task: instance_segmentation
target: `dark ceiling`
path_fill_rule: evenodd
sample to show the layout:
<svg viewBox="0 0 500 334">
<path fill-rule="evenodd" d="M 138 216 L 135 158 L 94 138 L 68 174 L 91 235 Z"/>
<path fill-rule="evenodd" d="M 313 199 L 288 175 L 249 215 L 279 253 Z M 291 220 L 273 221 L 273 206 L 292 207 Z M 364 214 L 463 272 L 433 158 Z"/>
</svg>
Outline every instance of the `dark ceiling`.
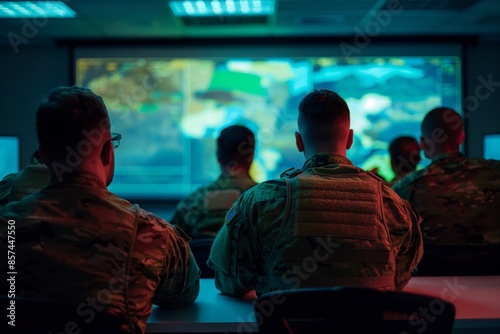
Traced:
<svg viewBox="0 0 500 334">
<path fill-rule="evenodd" d="M 317 36 L 343 37 L 364 34 L 381 37 L 426 36 L 469 36 L 483 40 L 500 40 L 500 0 L 437 0 L 433 1 L 361 0 L 312 0 L 308 1 L 288 0 L 277 0 L 274 15 L 254 20 L 219 17 L 213 19 L 203 20 L 195 19 L 183 20 L 174 16 L 166 0 L 150 0 L 146 1 L 126 0 L 70 0 L 66 3 L 77 12 L 77 17 L 70 19 L 51 19 L 35 21 L 24 19 L 0 19 L 0 32 L 3 37 L 1 43 L 9 43 L 8 34 L 34 38 L 39 42 L 57 40 L 74 40 L 89 39 L 93 40 L 128 39 L 210 38 L 225 37 L 294 37 Z M 34 23 L 36 32 L 27 30 L 26 22 Z"/>
</svg>

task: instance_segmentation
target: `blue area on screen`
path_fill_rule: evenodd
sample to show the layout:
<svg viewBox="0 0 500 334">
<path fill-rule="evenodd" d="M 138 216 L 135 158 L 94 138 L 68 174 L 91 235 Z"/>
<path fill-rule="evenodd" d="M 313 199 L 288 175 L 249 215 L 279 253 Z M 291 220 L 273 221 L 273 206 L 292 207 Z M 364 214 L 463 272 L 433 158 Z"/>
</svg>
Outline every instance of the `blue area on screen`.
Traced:
<svg viewBox="0 0 500 334">
<path fill-rule="evenodd" d="M 19 165 L 20 157 L 20 142 L 19 137 L 13 136 L 0 136 L 0 179 L 1 179 L 8 174 L 18 172 L 20 167 Z"/>
<path fill-rule="evenodd" d="M 104 98 L 112 123 L 112 131 L 121 133 L 123 137 L 120 148 L 115 151 L 116 164 L 114 181 L 109 187 L 111 191 L 128 198 L 180 198 L 200 186 L 216 178 L 220 172 L 215 155 L 217 135 L 222 128 L 231 124 L 245 124 L 257 134 L 257 150 L 251 173 L 258 182 L 278 177 L 286 168 L 303 166 L 304 158 L 295 147 L 294 133 L 297 129 L 298 104 L 304 96 L 314 89 L 330 89 L 340 94 L 346 101 L 351 111 L 351 125 L 355 134 L 353 147 L 346 153 L 353 163 L 366 169 L 378 168 L 378 172 L 389 181 L 394 175 L 389 164 L 388 145 L 396 136 L 409 135 L 419 138 L 421 121 L 428 111 L 438 106 L 446 106 L 459 110 L 461 97 L 460 58 L 451 57 L 374 57 L 262 58 L 256 59 L 224 58 L 81 58 L 76 61 L 76 83 L 89 88 Z"/>
<path fill-rule="evenodd" d="M 500 160 L 500 133 L 498 134 L 485 134 L 483 137 L 483 155 L 485 159 L 491 159 Z"/>
</svg>

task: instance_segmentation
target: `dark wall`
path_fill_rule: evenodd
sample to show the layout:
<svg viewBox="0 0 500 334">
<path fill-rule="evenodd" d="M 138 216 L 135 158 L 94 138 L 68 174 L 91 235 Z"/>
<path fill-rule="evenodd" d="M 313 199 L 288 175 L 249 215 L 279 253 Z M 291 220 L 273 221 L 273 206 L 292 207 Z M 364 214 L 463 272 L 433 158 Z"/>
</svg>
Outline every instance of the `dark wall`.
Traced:
<svg viewBox="0 0 500 334">
<path fill-rule="evenodd" d="M 60 48 L 53 46 L 32 46 L 26 45 L 16 54 L 10 46 L 0 46 L 0 135 L 19 135 L 21 139 L 21 166 L 28 164 L 32 153 L 37 147 L 37 143 L 35 131 L 35 114 L 37 106 L 45 94 L 54 87 L 61 85 L 68 85 L 70 80 L 69 71 L 69 52 L 67 48 Z"/>
<path fill-rule="evenodd" d="M 463 102 L 466 125 L 466 138 L 467 152 L 469 156 L 482 156 L 482 137 L 484 133 L 500 132 L 500 43 L 480 43 L 466 48 L 466 77 L 464 98 Z"/>
</svg>

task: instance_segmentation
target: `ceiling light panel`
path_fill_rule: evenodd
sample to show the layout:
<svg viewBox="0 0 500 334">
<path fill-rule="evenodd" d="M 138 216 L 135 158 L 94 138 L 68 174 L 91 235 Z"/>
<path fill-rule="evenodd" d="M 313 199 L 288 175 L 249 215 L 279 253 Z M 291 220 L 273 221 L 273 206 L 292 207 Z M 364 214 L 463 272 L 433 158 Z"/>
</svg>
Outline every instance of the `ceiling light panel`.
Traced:
<svg viewBox="0 0 500 334">
<path fill-rule="evenodd" d="M 61 1 L 14 1 L 6 2 L 2 1 L 0 4 L 0 18 L 72 18 L 76 17 L 76 12 L 74 11 Z"/>
<path fill-rule="evenodd" d="M 208 16 L 233 16 L 272 15 L 274 12 L 275 4 L 275 0 L 187 0 L 185 1 L 170 1 L 169 3 L 174 15 L 179 17 Z"/>
</svg>

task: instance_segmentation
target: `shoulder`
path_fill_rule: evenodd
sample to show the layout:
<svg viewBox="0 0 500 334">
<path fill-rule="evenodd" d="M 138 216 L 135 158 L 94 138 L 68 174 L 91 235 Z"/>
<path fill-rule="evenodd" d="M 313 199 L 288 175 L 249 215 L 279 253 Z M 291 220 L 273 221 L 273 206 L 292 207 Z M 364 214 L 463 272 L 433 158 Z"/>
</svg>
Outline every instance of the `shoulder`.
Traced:
<svg viewBox="0 0 500 334">
<path fill-rule="evenodd" d="M 282 179 L 274 179 L 276 180 L 271 180 L 260 183 L 245 191 L 240 197 L 241 201 L 246 202 L 255 203 L 267 201 L 281 197 L 286 196 L 286 182 Z"/>
<path fill-rule="evenodd" d="M 477 158 L 468 158 L 467 161 L 468 161 L 470 166 L 473 167 L 481 167 L 489 169 L 492 169 L 498 172 L 500 172 L 500 160 L 489 159 Z"/>
<path fill-rule="evenodd" d="M 286 199 L 287 190 L 286 187 L 286 182 L 282 179 L 278 179 L 274 180 L 271 180 L 260 183 L 242 193 L 231 209 L 237 212 L 239 217 L 248 217 L 254 209 L 262 208 L 262 206 L 266 206 L 271 203 L 275 203 L 277 199 Z"/>
<path fill-rule="evenodd" d="M 417 210 L 413 203 L 405 198 L 405 194 L 401 195 L 393 190 L 389 185 L 383 184 L 382 187 L 382 191 L 384 206 L 384 212 L 390 223 L 395 226 L 406 226 L 412 223 L 420 223 L 421 219 L 420 215 Z"/>
<path fill-rule="evenodd" d="M 138 212 L 138 216 L 139 222 L 138 230 L 147 231 L 154 233 L 158 233 L 165 234 L 163 233 L 178 235 L 184 237 L 182 230 L 171 224 L 164 219 L 151 212 L 145 210 L 141 208 L 137 205 L 133 205 L 134 209 Z M 186 236 L 187 240 L 190 238 Z"/>
<path fill-rule="evenodd" d="M 19 173 L 15 173 L 7 174 L 0 182 L 12 182 L 19 174 L 20 176 L 20 171 Z"/>
</svg>

